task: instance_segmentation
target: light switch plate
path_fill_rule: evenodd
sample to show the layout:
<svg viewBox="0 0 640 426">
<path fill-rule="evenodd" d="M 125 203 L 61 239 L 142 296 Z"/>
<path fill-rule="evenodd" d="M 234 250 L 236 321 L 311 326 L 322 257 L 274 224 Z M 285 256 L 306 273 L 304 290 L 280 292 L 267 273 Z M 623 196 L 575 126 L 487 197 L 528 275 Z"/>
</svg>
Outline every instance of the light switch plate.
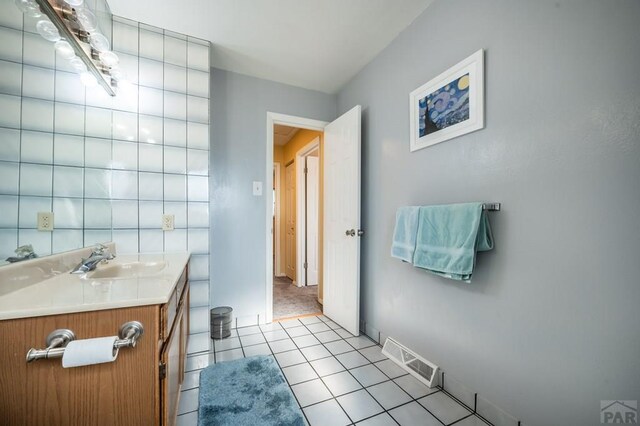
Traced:
<svg viewBox="0 0 640 426">
<path fill-rule="evenodd" d="M 54 212 L 37 212 L 37 229 L 40 231 L 53 231 L 54 227 Z"/>
<path fill-rule="evenodd" d="M 175 215 L 171 214 L 163 214 L 162 219 L 162 230 L 165 231 L 173 231 L 175 228 Z"/>
<path fill-rule="evenodd" d="M 260 181 L 254 181 L 253 184 L 253 195 L 256 196 L 261 196 L 262 194 L 262 182 Z"/>
</svg>

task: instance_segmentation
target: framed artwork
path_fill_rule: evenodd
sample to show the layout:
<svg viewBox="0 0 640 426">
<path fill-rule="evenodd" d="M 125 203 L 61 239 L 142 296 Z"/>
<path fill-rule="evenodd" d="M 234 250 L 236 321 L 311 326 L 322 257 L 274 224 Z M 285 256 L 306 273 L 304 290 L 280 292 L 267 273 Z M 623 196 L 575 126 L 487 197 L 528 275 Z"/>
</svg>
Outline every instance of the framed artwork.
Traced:
<svg viewBox="0 0 640 426">
<path fill-rule="evenodd" d="M 484 128 L 484 50 L 480 49 L 470 56 L 410 93 L 410 151 L 415 151 Z"/>
</svg>

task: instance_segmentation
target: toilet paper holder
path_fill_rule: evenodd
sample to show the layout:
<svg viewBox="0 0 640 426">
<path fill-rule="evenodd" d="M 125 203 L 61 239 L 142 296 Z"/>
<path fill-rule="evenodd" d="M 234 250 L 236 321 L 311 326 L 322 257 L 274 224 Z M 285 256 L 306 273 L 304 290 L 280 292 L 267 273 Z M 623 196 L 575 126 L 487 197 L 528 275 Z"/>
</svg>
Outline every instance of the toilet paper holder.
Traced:
<svg viewBox="0 0 640 426">
<path fill-rule="evenodd" d="M 52 332 L 46 337 L 46 349 L 38 349 L 32 348 L 27 352 L 26 359 L 27 363 L 40 359 L 61 358 L 64 353 L 66 345 L 71 341 L 76 339 L 75 333 L 68 329 L 57 329 Z M 114 343 L 114 350 L 116 351 L 124 347 L 135 347 L 138 341 L 144 333 L 144 329 L 143 324 L 137 321 L 130 321 L 125 323 L 121 326 L 118 334 L 119 338 Z"/>
</svg>

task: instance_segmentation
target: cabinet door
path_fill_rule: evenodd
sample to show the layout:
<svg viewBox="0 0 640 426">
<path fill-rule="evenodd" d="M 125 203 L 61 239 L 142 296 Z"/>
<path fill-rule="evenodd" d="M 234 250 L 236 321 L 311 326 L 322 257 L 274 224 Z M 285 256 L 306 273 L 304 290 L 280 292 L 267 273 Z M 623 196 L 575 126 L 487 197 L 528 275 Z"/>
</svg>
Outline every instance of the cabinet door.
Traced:
<svg viewBox="0 0 640 426">
<path fill-rule="evenodd" d="M 189 285 L 188 282 L 182 295 L 182 304 L 181 309 L 183 313 L 180 319 L 179 327 L 181 341 L 180 348 L 180 384 L 182 385 L 184 378 L 184 373 L 187 354 L 189 330 Z"/>
<path fill-rule="evenodd" d="M 183 378 L 184 362 L 182 358 L 182 324 L 184 317 L 184 306 L 179 309 L 175 321 L 175 325 L 162 353 L 162 362 L 165 366 L 165 377 L 161 381 L 163 416 L 163 426 L 174 425 L 176 422 L 181 384 Z"/>
</svg>

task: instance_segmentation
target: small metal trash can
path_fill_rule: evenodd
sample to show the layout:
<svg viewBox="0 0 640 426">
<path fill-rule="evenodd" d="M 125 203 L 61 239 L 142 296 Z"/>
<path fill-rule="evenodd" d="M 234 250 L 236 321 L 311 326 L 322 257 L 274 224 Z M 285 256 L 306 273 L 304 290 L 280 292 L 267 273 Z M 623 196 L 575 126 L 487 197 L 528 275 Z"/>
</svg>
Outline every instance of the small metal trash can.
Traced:
<svg viewBox="0 0 640 426">
<path fill-rule="evenodd" d="M 231 336 L 232 316 L 233 308 L 226 306 L 211 308 L 210 315 L 210 321 L 211 339 L 221 339 Z"/>
</svg>

